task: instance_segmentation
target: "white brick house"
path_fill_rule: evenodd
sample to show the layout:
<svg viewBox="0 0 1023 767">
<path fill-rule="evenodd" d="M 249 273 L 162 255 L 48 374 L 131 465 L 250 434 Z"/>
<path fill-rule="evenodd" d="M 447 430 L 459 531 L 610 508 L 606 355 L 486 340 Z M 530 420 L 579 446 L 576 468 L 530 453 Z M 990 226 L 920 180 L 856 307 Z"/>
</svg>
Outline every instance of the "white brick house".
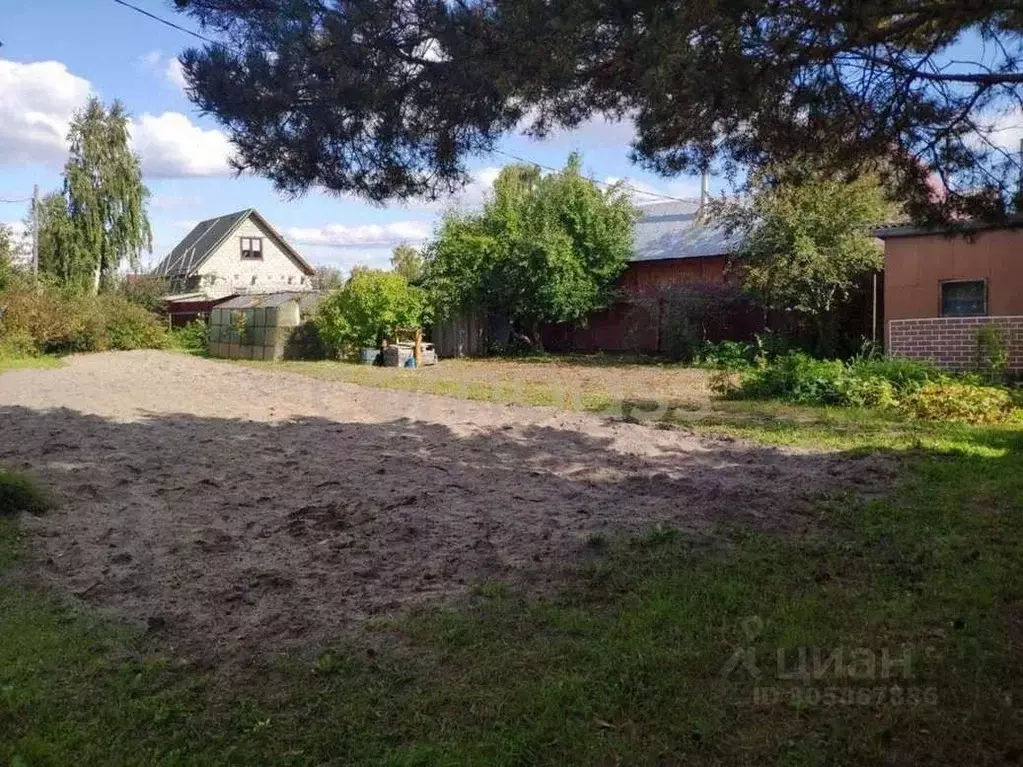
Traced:
<svg viewBox="0 0 1023 767">
<path fill-rule="evenodd" d="M 197 298 L 216 299 L 236 294 L 313 290 L 314 270 L 290 244 L 253 208 L 200 222 L 189 233 L 154 270 L 154 274 L 168 279 L 170 292 L 174 294 L 195 294 Z"/>
</svg>

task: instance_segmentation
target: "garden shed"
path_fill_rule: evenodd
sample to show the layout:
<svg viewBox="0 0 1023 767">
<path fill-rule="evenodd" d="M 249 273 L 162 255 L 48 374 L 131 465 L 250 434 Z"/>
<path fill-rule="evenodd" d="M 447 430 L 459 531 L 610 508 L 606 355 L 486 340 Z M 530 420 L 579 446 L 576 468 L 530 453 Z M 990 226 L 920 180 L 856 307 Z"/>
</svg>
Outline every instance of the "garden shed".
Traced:
<svg viewBox="0 0 1023 767">
<path fill-rule="evenodd" d="M 211 311 L 208 334 L 208 350 L 211 356 L 236 359 L 279 360 L 288 355 L 289 348 L 297 343 L 303 323 L 322 298 L 319 294 L 308 292 L 283 292 L 279 293 L 242 295 L 219 304 Z"/>
</svg>

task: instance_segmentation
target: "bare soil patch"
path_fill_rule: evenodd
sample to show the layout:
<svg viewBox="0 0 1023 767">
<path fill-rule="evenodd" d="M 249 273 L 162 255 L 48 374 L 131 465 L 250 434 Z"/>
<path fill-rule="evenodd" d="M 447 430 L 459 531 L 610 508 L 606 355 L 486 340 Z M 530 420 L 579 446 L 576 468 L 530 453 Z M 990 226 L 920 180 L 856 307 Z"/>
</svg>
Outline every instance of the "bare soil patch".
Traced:
<svg viewBox="0 0 1023 767">
<path fill-rule="evenodd" d="M 789 451 L 735 441 L 698 439 L 678 430 L 663 430 L 547 408 L 504 406 L 405 392 L 383 391 L 283 372 L 252 369 L 163 352 L 127 352 L 76 357 L 59 370 L 20 370 L 0 375 L 0 465 L 36 471 L 64 501 L 56 512 L 24 522 L 44 578 L 67 594 L 217 656 L 319 644 L 367 618 L 423 602 L 463 596 L 474 583 L 503 579 L 545 590 L 584 552 L 589 536 L 642 533 L 658 522 L 701 536 L 729 524 L 770 532 L 798 531 L 814 524 L 821 495 L 841 491 L 875 492 L 890 481 L 891 463 L 879 457 Z"/>
</svg>

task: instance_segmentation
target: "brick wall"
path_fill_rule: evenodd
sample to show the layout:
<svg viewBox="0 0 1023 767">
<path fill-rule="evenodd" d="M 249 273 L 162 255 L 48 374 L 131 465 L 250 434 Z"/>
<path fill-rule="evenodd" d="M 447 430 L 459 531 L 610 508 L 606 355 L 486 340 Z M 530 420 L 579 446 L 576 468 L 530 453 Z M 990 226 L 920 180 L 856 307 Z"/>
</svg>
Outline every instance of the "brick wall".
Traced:
<svg viewBox="0 0 1023 767">
<path fill-rule="evenodd" d="M 993 325 L 1000 328 L 1009 354 L 1009 369 L 1013 371 L 1023 371 L 1023 316 L 1004 316 L 1000 317 L 958 317 L 892 320 L 888 323 L 888 352 L 894 356 L 932 360 L 941 367 L 951 370 L 964 370 L 975 369 L 978 364 L 978 333 L 984 325 Z"/>
</svg>

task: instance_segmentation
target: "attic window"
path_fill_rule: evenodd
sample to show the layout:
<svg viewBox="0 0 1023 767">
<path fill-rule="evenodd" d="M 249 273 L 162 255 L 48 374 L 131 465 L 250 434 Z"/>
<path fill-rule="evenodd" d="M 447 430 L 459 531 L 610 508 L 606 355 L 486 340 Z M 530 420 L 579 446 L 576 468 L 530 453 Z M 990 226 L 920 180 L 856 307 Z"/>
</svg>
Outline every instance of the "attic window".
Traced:
<svg viewBox="0 0 1023 767">
<path fill-rule="evenodd" d="M 241 257 L 243 260 L 262 259 L 262 237 L 241 237 L 240 241 Z"/>
</svg>

